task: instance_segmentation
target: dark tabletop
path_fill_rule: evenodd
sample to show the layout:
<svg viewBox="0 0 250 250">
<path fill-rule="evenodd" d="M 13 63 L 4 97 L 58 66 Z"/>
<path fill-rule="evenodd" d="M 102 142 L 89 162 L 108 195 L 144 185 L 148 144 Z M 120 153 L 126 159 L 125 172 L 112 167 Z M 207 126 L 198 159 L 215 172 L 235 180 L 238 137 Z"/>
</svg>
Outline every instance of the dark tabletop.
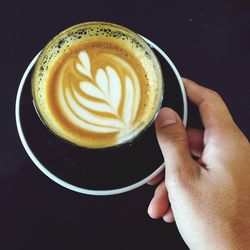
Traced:
<svg viewBox="0 0 250 250">
<path fill-rule="evenodd" d="M 0 249 L 6 250 L 33 249 L 107 249 L 187 249 L 178 232 L 175 224 L 167 224 L 161 220 L 151 220 L 147 214 L 147 207 L 155 189 L 146 185 L 132 192 L 110 197 L 93 197 L 72 192 L 58 185 L 45 176 L 31 161 L 21 145 L 16 129 L 14 113 L 15 98 L 20 79 L 27 65 L 36 54 L 55 34 L 72 25 L 86 21 L 102 20 L 121 24 L 149 38 L 159 45 L 172 59 L 181 74 L 219 92 L 226 102 L 233 115 L 236 122 L 245 134 L 250 138 L 250 64 L 250 4 L 249 0 L 199 1 L 155 1 L 107 1 L 50 1 L 40 1 L 3 1 L 1 8 L 1 89 L 0 93 L 1 111 L 1 131 L 0 198 Z M 188 126 L 201 127 L 196 108 L 190 106 Z"/>
</svg>

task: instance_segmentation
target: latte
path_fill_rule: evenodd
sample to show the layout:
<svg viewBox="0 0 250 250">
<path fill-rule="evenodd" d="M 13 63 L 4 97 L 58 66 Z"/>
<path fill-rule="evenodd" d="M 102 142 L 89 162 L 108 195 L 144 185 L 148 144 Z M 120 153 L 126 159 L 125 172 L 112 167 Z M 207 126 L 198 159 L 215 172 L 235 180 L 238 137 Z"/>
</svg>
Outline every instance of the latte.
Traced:
<svg viewBox="0 0 250 250">
<path fill-rule="evenodd" d="M 123 27 L 108 23 L 92 22 L 77 25 L 65 30 L 57 36 L 45 47 L 38 60 L 32 79 L 32 91 L 35 105 L 42 119 L 53 132 L 62 138 L 74 144 L 88 148 L 107 148 L 131 141 L 151 123 L 160 107 L 163 93 L 163 80 L 159 64 L 155 56 L 144 40 L 131 31 Z"/>
</svg>

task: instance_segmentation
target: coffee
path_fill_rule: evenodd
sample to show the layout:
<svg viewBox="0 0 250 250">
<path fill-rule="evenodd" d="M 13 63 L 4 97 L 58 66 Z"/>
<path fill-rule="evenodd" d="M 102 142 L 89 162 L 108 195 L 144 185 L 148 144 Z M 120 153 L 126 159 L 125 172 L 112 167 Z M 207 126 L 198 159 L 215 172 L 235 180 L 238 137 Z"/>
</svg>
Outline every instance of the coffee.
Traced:
<svg viewBox="0 0 250 250">
<path fill-rule="evenodd" d="M 65 30 L 57 36 L 45 47 L 38 60 L 32 79 L 32 91 L 35 105 L 42 119 L 52 131 L 64 139 L 74 144 L 88 148 L 106 148 L 122 144 L 130 141 L 146 128 L 153 120 L 160 106 L 163 93 L 163 80 L 159 64 L 155 56 L 144 40 L 131 31 L 123 27 L 108 23 L 92 22 L 77 25 Z"/>
</svg>

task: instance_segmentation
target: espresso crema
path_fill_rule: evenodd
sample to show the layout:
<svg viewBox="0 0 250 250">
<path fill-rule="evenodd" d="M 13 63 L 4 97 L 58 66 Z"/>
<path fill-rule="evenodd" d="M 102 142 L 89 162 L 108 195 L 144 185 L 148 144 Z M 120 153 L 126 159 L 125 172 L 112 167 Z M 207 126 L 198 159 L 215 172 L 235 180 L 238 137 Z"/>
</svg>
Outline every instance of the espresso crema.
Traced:
<svg viewBox="0 0 250 250">
<path fill-rule="evenodd" d="M 35 69 L 32 81 L 34 101 L 40 116 L 46 124 L 55 134 L 72 143 L 87 148 L 106 148 L 122 144 L 132 140 L 152 121 L 160 105 L 163 92 L 163 82 L 159 64 L 152 51 L 142 39 L 131 31 L 118 25 L 94 22 L 77 25 L 61 33 L 48 44 L 40 56 Z"/>
</svg>

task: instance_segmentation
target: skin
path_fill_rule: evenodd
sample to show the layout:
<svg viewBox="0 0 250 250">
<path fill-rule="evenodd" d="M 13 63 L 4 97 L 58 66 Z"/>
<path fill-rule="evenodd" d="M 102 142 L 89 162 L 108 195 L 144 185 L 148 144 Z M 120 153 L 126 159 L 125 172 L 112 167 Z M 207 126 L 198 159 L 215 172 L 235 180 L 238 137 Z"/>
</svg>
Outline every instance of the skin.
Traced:
<svg viewBox="0 0 250 250">
<path fill-rule="evenodd" d="M 231 116 L 226 105 L 218 94 L 187 79 L 183 79 L 188 98 L 198 106 L 200 114 L 205 130 L 185 129 L 181 120 L 177 113 L 168 108 L 163 108 L 156 119 L 155 127 L 158 140 L 165 162 L 166 170 L 151 180 L 149 184 L 153 185 L 158 184 L 153 197 L 148 208 L 148 213 L 150 217 L 155 219 L 160 218 L 169 223 L 176 221 L 179 232 L 190 249 L 221 249 L 250 249 L 250 146 L 248 140 L 236 125 Z"/>
</svg>

